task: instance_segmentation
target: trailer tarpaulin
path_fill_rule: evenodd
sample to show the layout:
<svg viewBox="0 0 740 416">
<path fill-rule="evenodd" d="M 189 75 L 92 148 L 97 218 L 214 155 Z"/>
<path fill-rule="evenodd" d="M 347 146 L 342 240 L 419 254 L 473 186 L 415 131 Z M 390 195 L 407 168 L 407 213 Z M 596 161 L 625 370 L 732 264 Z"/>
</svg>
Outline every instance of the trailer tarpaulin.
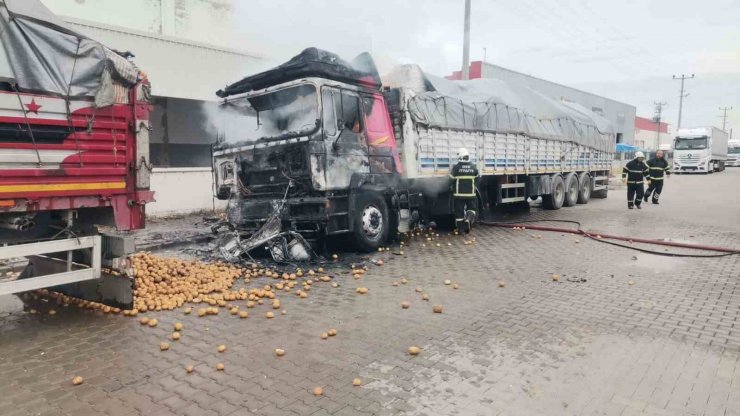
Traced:
<svg viewBox="0 0 740 416">
<path fill-rule="evenodd" d="M 614 152 L 615 138 L 613 127 L 609 121 L 577 103 L 558 101 L 527 87 L 509 84 L 498 79 L 478 79 L 467 81 L 451 81 L 425 73 L 416 65 L 403 65 L 396 68 L 388 75 L 383 77 L 383 86 L 394 88 L 406 88 L 409 93 L 404 104 L 414 122 L 431 127 L 502 133 L 521 133 L 533 137 L 572 142 L 606 152 Z"/>
<path fill-rule="evenodd" d="M 117 93 L 116 89 L 129 88 L 138 81 L 139 72 L 133 64 L 100 43 L 74 31 L 54 15 L 39 0 L 0 0 L 0 39 L 16 84 L 21 91 L 76 97 L 84 96 L 95 97 L 97 106 L 108 105 L 127 100 L 126 94 Z"/>
</svg>

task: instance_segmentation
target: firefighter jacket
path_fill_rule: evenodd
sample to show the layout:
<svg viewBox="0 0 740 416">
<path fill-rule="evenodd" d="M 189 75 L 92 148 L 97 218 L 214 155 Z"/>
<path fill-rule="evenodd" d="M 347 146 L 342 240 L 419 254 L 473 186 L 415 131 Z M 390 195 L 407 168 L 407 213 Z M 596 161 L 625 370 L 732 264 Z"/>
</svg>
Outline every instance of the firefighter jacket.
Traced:
<svg viewBox="0 0 740 416">
<path fill-rule="evenodd" d="M 622 177 L 627 179 L 627 183 L 642 183 L 645 178 L 649 178 L 649 168 L 644 162 L 637 159 L 633 159 L 624 166 L 622 173 Z"/>
<path fill-rule="evenodd" d="M 664 180 L 664 174 L 669 175 L 671 174 L 669 165 L 665 158 L 653 158 L 647 162 L 649 169 L 649 180 Z"/>
<path fill-rule="evenodd" d="M 450 173 L 450 178 L 453 178 L 452 191 L 454 197 L 458 197 L 471 198 L 476 196 L 475 189 L 475 181 L 478 175 L 478 171 L 474 164 L 468 161 L 462 161 L 454 165 Z"/>
</svg>

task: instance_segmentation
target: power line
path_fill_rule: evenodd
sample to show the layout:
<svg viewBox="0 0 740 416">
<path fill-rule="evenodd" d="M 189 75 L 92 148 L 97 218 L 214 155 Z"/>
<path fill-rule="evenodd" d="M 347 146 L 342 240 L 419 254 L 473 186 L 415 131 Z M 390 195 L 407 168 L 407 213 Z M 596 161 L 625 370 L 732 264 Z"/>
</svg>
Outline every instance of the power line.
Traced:
<svg viewBox="0 0 740 416">
<path fill-rule="evenodd" d="M 724 113 L 722 114 L 724 115 L 720 116 L 723 120 L 722 125 L 722 130 L 725 131 L 727 115 L 727 111 L 729 110 L 733 110 L 733 107 L 721 107 L 718 109 Z"/>
<path fill-rule="evenodd" d="M 683 98 L 690 94 L 684 94 L 684 81 L 688 79 L 692 79 L 696 76 L 693 74 L 689 77 L 683 74 L 678 78 L 675 74 L 671 77 L 675 80 L 681 79 L 681 85 L 679 99 L 678 120 L 676 129 L 680 129 L 681 125 L 682 111 Z"/>
</svg>

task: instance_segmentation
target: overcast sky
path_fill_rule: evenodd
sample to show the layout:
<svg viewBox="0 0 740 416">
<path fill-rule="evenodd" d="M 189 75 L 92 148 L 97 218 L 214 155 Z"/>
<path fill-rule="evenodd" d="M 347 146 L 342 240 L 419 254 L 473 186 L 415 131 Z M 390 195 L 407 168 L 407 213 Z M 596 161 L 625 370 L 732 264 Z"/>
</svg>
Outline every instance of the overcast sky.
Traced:
<svg viewBox="0 0 740 416">
<path fill-rule="evenodd" d="M 639 115 L 652 117 L 654 101 L 668 101 L 665 116 L 668 122 L 675 125 L 678 109 L 679 82 L 671 79 L 672 75 L 696 73 L 696 78 L 685 83 L 689 96 L 684 100 L 683 126 L 712 124 L 721 126 L 719 106 L 734 106 L 729 123 L 740 128 L 740 0 L 623 0 L 619 1 L 557 0 L 472 0 L 471 60 L 482 60 L 485 47 L 488 62 L 636 105 Z M 464 0 L 408 1 L 384 0 L 367 1 L 337 0 L 235 0 L 234 47 L 260 52 L 276 61 L 283 61 L 308 46 L 319 46 L 349 58 L 362 51 L 371 50 L 382 70 L 398 63 L 418 63 L 428 72 L 445 75 L 461 67 Z"/>
</svg>

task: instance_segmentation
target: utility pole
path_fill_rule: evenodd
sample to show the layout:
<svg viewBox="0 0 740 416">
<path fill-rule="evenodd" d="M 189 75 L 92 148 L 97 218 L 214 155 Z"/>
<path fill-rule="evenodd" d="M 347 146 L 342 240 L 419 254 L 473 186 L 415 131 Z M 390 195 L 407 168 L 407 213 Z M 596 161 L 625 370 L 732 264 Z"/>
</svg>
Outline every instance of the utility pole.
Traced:
<svg viewBox="0 0 740 416">
<path fill-rule="evenodd" d="M 733 110 L 733 107 L 721 107 L 718 109 L 724 113 L 722 114 L 724 115 L 720 116 L 723 120 L 722 125 L 722 130 L 725 131 L 727 115 L 727 111 L 729 110 Z"/>
<path fill-rule="evenodd" d="M 655 108 L 655 114 L 653 120 L 656 124 L 656 150 L 660 149 L 660 138 L 661 118 L 662 114 L 663 106 L 667 104 L 666 102 L 654 102 Z"/>
<path fill-rule="evenodd" d="M 692 73 L 690 77 L 683 74 L 679 77 L 673 75 L 674 80 L 681 79 L 681 85 L 679 99 L 679 109 L 678 116 L 677 129 L 680 129 L 681 125 L 682 111 L 682 104 L 684 96 L 685 97 L 689 95 L 684 93 L 684 83 L 686 79 L 692 79 L 696 76 Z"/>
<path fill-rule="evenodd" d="M 465 9 L 464 32 L 463 59 L 462 66 L 462 80 L 469 80 L 469 60 L 470 38 L 470 26 L 471 4 L 471 0 L 465 0 Z"/>
</svg>

